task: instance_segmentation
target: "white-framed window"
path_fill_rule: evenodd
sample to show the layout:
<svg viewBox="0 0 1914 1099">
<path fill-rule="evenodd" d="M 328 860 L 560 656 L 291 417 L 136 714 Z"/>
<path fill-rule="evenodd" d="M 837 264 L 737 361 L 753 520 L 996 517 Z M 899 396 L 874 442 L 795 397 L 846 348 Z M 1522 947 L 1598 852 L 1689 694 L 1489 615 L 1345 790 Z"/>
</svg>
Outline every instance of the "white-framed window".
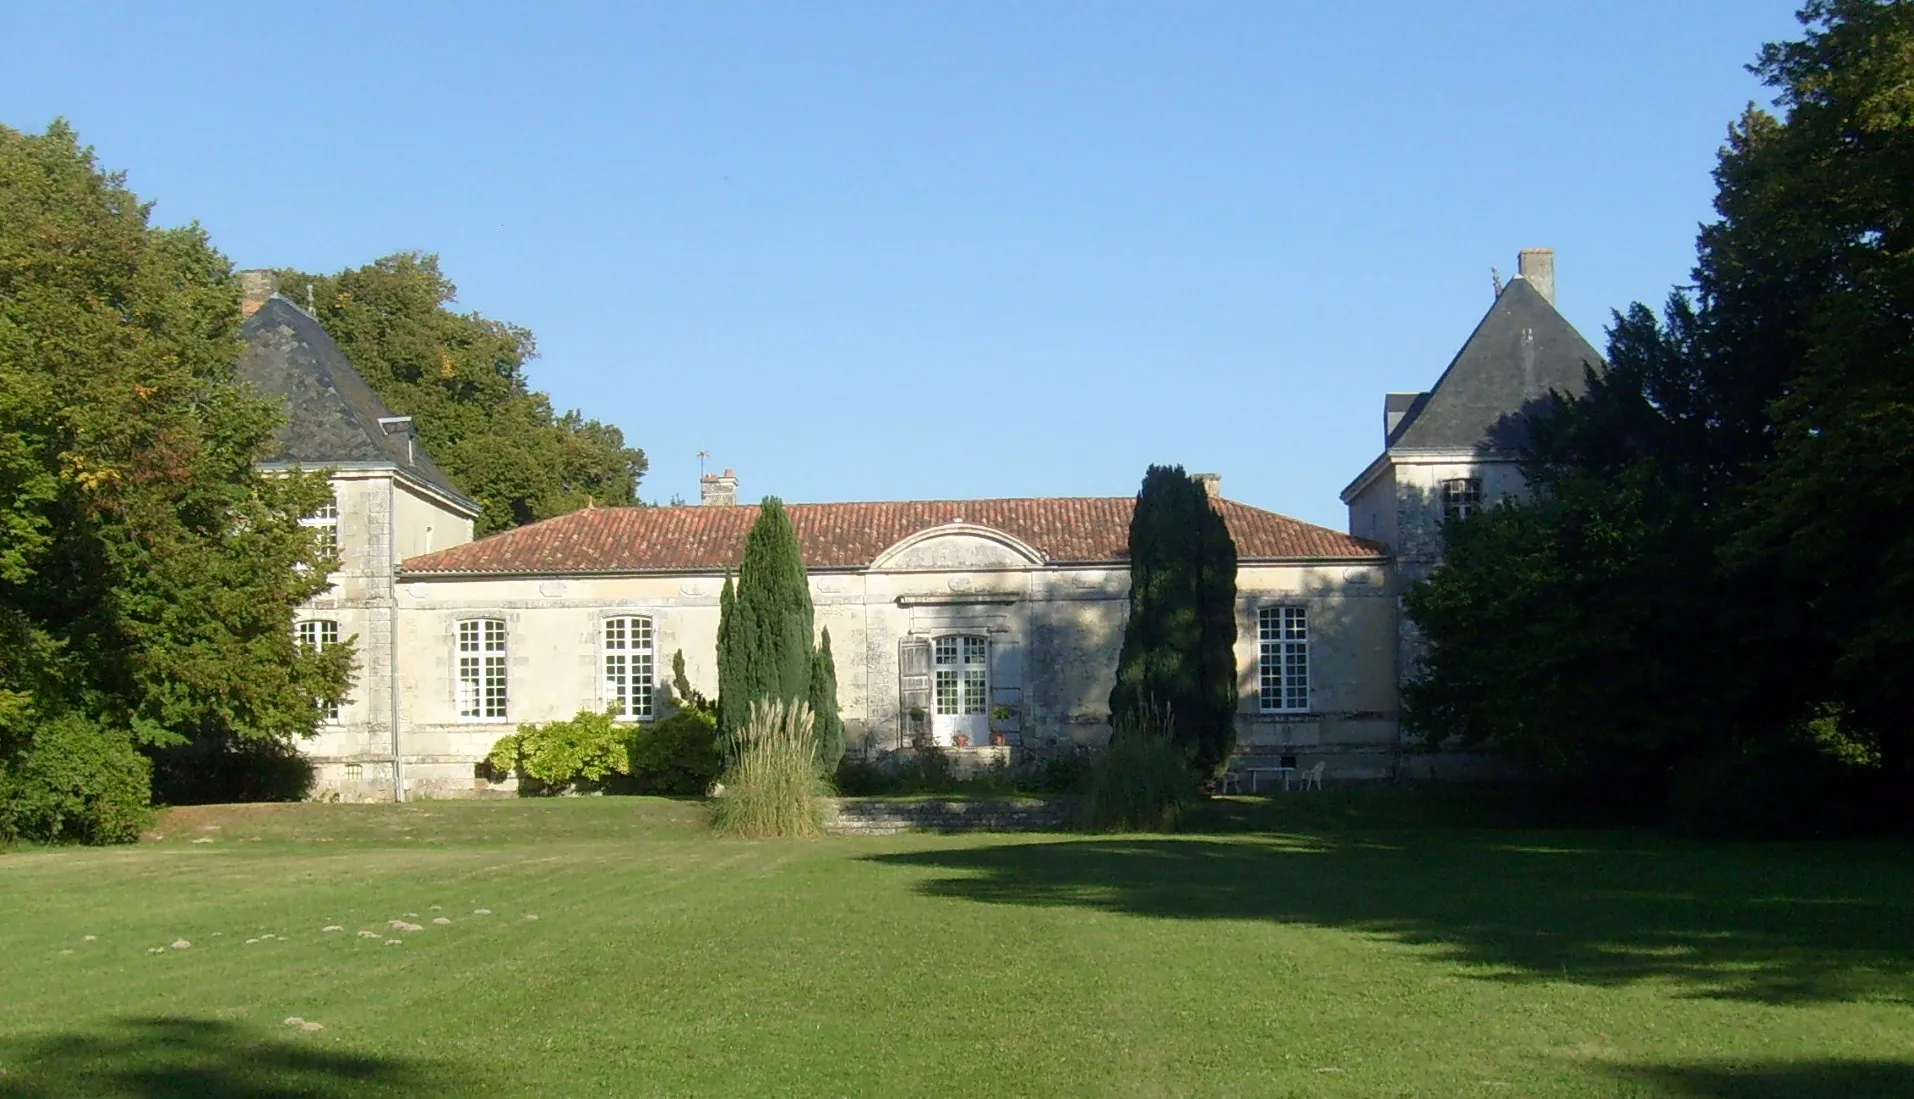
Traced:
<svg viewBox="0 0 1914 1099">
<path fill-rule="evenodd" d="M 934 646 L 934 689 L 936 714 L 946 716 L 984 714 L 987 710 L 988 686 L 988 640 L 982 637 L 958 635 L 935 638 Z"/>
<path fill-rule="evenodd" d="M 336 552 L 338 545 L 339 508 L 336 494 L 329 496 L 327 502 L 302 520 L 300 524 L 313 529 L 322 548 L 329 552 Z"/>
<path fill-rule="evenodd" d="M 301 648 L 314 652 L 319 652 L 339 642 L 339 628 L 336 620 L 322 619 L 300 620 L 296 626 L 297 642 Z M 340 721 L 340 706 L 336 703 L 321 703 L 322 717 L 327 723 Z"/>
<path fill-rule="evenodd" d="M 619 716 L 631 718 L 649 718 L 653 716 L 654 651 L 652 621 L 644 616 L 618 616 L 604 619 L 601 635 L 605 704 L 614 708 Z"/>
<path fill-rule="evenodd" d="M 1444 519 L 1468 519 L 1481 511 L 1482 485 L 1480 478 L 1458 478 L 1441 481 L 1441 487 Z"/>
<path fill-rule="evenodd" d="M 1259 610 L 1259 707 L 1262 712 L 1301 712 L 1309 709 L 1308 608 L 1297 605 L 1265 606 Z"/>
<path fill-rule="evenodd" d="M 456 657 L 457 677 L 457 708 L 459 717 L 486 720 L 503 720 L 507 713 L 506 623 L 498 619 L 461 620 L 457 625 Z"/>
</svg>

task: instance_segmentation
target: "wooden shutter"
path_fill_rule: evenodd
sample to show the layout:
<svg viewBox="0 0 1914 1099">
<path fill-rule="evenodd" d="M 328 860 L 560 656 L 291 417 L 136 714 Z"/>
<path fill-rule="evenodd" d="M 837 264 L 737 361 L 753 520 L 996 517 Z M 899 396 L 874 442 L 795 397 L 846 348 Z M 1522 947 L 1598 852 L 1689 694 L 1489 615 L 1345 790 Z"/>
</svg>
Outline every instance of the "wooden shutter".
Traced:
<svg viewBox="0 0 1914 1099">
<path fill-rule="evenodd" d="M 900 714 L 900 746 L 909 743 L 915 731 L 928 733 L 932 700 L 932 677 L 933 655 L 931 642 L 925 639 L 908 637 L 900 640 L 899 666 Z M 911 713 L 914 708 L 924 715 L 921 729 L 913 729 Z"/>
</svg>

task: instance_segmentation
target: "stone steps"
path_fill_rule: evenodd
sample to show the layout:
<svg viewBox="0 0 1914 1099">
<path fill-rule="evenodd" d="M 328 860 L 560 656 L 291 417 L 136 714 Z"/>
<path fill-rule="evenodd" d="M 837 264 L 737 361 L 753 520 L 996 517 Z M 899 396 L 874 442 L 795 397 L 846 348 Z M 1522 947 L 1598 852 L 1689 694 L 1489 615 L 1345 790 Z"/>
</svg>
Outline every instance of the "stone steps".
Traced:
<svg viewBox="0 0 1914 1099">
<path fill-rule="evenodd" d="M 875 799 L 836 799 L 836 816 L 829 830 L 842 834 L 874 835 L 913 832 L 997 832 L 1070 830 L 1077 820 L 1078 806 L 1072 799 L 967 800 L 947 799 L 897 800 Z"/>
</svg>

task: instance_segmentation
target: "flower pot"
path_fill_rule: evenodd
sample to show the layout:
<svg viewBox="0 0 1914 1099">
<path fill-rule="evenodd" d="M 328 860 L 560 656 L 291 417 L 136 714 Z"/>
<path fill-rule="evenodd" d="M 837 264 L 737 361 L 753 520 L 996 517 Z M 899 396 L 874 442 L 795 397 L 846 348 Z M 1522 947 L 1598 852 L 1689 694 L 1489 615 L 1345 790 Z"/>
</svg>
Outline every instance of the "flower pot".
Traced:
<svg viewBox="0 0 1914 1099">
<path fill-rule="evenodd" d="M 1007 735 L 1002 732 L 992 732 L 989 743 L 993 746 L 1001 747 L 1007 745 Z"/>
<path fill-rule="evenodd" d="M 953 746 L 959 748 L 967 748 L 969 745 L 969 737 L 965 734 L 956 734 L 953 738 Z"/>
</svg>

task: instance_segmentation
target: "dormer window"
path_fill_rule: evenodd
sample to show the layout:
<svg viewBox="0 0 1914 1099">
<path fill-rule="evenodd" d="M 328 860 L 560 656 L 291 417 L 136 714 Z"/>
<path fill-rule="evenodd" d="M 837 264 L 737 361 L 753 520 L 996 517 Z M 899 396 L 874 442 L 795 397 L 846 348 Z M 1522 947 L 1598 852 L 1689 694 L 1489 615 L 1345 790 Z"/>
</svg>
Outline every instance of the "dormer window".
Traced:
<svg viewBox="0 0 1914 1099">
<path fill-rule="evenodd" d="M 1467 519 L 1481 511 L 1482 490 L 1480 478 L 1461 478 L 1441 481 L 1441 490 L 1444 519 Z"/>
</svg>

